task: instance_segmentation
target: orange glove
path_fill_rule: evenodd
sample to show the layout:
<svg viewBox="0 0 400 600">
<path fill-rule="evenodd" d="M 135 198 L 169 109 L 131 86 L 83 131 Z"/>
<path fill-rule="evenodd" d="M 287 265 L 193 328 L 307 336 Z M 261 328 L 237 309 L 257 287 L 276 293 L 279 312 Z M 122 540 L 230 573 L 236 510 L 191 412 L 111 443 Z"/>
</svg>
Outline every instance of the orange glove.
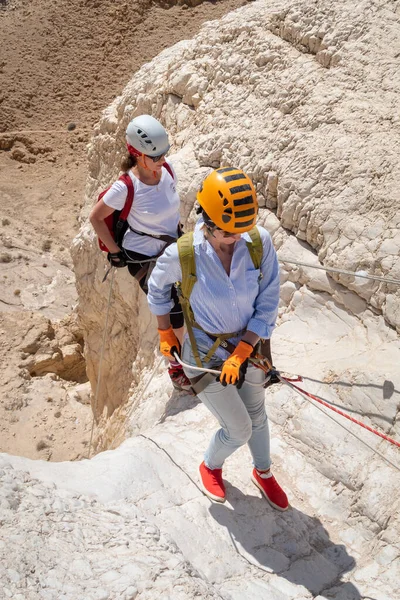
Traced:
<svg viewBox="0 0 400 600">
<path fill-rule="evenodd" d="M 248 359 L 253 351 L 253 346 L 245 341 L 240 341 L 236 348 L 226 361 L 223 364 L 221 374 L 217 379 L 224 387 L 228 384 L 234 384 L 239 390 L 243 384 L 247 368 Z"/>
<path fill-rule="evenodd" d="M 163 355 L 174 360 L 175 358 L 172 352 L 176 352 L 179 356 L 181 351 L 181 346 L 179 341 L 173 331 L 172 326 L 168 327 L 170 328 L 164 330 L 158 329 L 160 340 L 160 350 Z"/>
</svg>

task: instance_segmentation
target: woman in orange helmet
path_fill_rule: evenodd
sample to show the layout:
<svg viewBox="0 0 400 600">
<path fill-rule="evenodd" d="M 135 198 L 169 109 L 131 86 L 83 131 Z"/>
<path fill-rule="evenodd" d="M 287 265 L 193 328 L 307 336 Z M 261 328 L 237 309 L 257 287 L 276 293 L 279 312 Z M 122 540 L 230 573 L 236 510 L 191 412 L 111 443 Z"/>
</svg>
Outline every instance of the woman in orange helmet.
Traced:
<svg viewBox="0 0 400 600">
<path fill-rule="evenodd" d="M 202 488 L 206 495 L 216 501 L 225 502 L 225 488 L 222 476 L 223 462 L 236 450 L 247 442 L 253 458 L 252 480 L 274 508 L 285 511 L 289 506 L 287 496 L 271 473 L 269 429 L 265 406 L 263 380 L 265 373 L 247 362 L 261 338 L 269 340 L 275 325 L 279 300 L 279 270 L 277 256 L 268 232 L 256 224 L 258 208 L 255 189 L 249 177 L 240 169 L 225 167 L 213 171 L 204 181 L 197 195 L 202 215 L 193 234 L 193 253 L 196 280 L 190 293 L 192 333 L 192 342 L 186 338 L 182 349 L 170 325 L 168 289 L 173 281 L 182 281 L 182 265 L 177 243 L 169 246 L 158 260 L 150 278 L 148 298 L 150 309 L 157 317 L 161 352 L 170 358 L 176 352 L 181 355 L 184 362 L 194 366 L 200 362 L 205 368 L 222 370 L 219 378 L 209 375 L 198 382 L 198 372 L 185 367 L 185 373 L 193 383 L 198 396 L 220 423 L 220 428 L 213 436 L 199 469 Z M 256 244 L 259 240 L 262 256 L 257 268 L 251 250 Z M 214 340 L 221 337 L 225 340 L 219 347 Z"/>
</svg>

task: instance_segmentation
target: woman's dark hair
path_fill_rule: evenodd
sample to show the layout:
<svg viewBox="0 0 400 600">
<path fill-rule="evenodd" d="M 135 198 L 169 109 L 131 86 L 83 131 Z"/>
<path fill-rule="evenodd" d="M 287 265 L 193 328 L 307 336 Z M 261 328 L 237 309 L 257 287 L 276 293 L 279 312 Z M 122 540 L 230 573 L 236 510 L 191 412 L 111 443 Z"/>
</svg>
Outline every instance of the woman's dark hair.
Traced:
<svg viewBox="0 0 400 600">
<path fill-rule="evenodd" d="M 204 209 L 201 210 L 201 211 L 204 222 L 207 227 L 212 229 L 215 228 L 215 224 L 214 223 L 210 218 Z"/>
<path fill-rule="evenodd" d="M 197 215 L 202 215 L 204 223 L 208 228 L 212 229 L 216 227 L 215 224 L 210 218 L 204 209 L 197 202 L 195 206 L 195 211 Z"/>
<path fill-rule="evenodd" d="M 137 164 L 137 158 L 131 154 L 128 154 L 122 162 L 120 168 L 121 171 L 126 172 L 130 170 L 131 168 Z"/>
</svg>

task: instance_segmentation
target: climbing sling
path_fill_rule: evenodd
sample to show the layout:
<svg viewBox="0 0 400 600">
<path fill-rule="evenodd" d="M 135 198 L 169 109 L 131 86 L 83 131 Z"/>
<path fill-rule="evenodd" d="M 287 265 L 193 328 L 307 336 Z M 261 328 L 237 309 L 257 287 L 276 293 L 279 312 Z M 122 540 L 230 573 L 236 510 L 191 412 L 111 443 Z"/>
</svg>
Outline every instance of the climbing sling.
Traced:
<svg viewBox="0 0 400 600">
<path fill-rule="evenodd" d="M 178 250 L 182 273 L 182 280 L 176 284 L 180 301 L 182 308 L 192 350 L 197 366 L 203 367 L 198 350 L 193 330 L 193 327 L 200 329 L 206 333 L 214 342 L 204 359 L 207 363 L 220 345 L 225 345 L 225 340 L 242 335 L 243 335 L 245 330 L 239 332 L 229 333 L 224 333 L 215 335 L 207 332 L 195 321 L 194 315 L 190 303 L 190 296 L 197 280 L 196 271 L 195 255 L 193 244 L 193 232 L 188 232 L 177 240 Z M 248 232 L 252 241 L 246 243 L 250 255 L 255 268 L 260 269 L 263 253 L 263 248 L 261 238 L 256 226 Z"/>
</svg>

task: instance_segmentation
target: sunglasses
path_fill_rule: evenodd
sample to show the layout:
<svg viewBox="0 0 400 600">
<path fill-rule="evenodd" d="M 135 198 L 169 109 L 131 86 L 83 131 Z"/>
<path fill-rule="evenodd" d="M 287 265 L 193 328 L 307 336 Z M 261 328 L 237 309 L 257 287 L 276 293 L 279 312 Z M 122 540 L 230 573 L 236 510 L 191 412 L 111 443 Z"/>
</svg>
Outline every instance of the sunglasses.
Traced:
<svg viewBox="0 0 400 600">
<path fill-rule="evenodd" d="M 220 228 L 215 226 L 211 226 L 208 224 L 206 224 L 207 229 L 209 230 L 212 235 L 215 231 L 221 232 L 219 233 L 225 238 L 232 237 L 237 235 L 236 233 L 232 233 L 225 231 Z"/>
<path fill-rule="evenodd" d="M 163 154 L 156 156 L 150 156 L 146 155 L 146 157 L 150 159 L 155 163 L 159 161 L 166 156 L 166 153 L 163 153 Z"/>
<path fill-rule="evenodd" d="M 239 234 L 235 233 L 227 232 L 219 228 L 216 228 L 217 232 L 218 230 L 224 238 L 231 237 L 233 237 Z"/>
</svg>

